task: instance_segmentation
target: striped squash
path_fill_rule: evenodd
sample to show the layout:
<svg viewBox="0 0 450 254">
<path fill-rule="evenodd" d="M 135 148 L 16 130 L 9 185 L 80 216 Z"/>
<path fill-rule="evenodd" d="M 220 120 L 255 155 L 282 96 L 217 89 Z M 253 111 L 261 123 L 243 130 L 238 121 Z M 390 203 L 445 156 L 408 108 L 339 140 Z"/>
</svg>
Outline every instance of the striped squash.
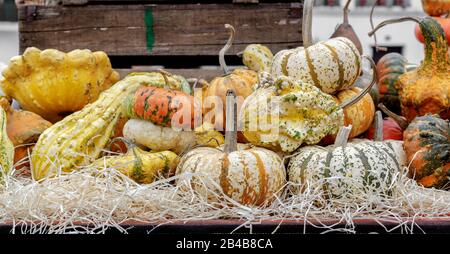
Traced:
<svg viewBox="0 0 450 254">
<path fill-rule="evenodd" d="M 325 197 L 333 199 L 363 197 L 369 188 L 381 195 L 389 194 L 394 176 L 397 172 L 401 172 L 406 164 L 406 157 L 402 147 L 402 141 L 375 141 L 359 140 L 347 144 L 346 141 L 349 131 L 341 144 L 340 141 L 344 139 L 340 138 L 342 132 L 339 133 L 337 138 L 338 142 L 333 145 L 327 147 L 311 146 L 307 146 L 300 149 L 297 154 L 290 161 L 288 167 L 288 173 L 289 179 L 299 187 L 294 188 L 295 193 L 299 194 L 304 191 L 307 186 L 322 187 Z"/>
<path fill-rule="evenodd" d="M 361 68 L 361 57 L 355 45 L 349 39 L 342 37 L 338 37 L 315 44 L 307 48 L 302 47 L 290 50 L 282 50 L 274 56 L 271 72 L 273 76 L 277 77 L 282 75 L 287 76 L 313 84 L 324 92 L 331 94 L 350 87 L 355 83 L 360 74 Z"/>
<path fill-rule="evenodd" d="M 271 67 L 273 59 L 273 55 L 269 48 L 263 45 L 259 44 L 250 44 L 244 50 L 242 55 L 242 59 L 245 66 L 252 70 L 257 72 L 261 71 L 270 72 Z"/>
<path fill-rule="evenodd" d="M 236 111 L 235 112 L 236 102 L 235 97 L 233 101 L 227 100 L 227 123 L 226 128 L 234 131 L 227 131 L 225 138 L 225 145 L 220 148 L 201 147 L 191 150 L 182 157 L 178 166 L 176 174 L 193 173 L 195 174 L 189 182 L 180 178 L 177 183 L 180 187 L 188 184 L 203 197 L 211 201 L 217 201 L 217 196 L 211 191 L 217 188 L 214 186 L 219 186 L 225 195 L 242 204 L 249 205 L 262 205 L 270 203 L 274 198 L 276 193 L 282 189 L 285 183 L 285 172 L 281 158 L 275 153 L 267 149 L 237 144 Z M 230 115 L 232 111 L 235 115 Z"/>
<path fill-rule="evenodd" d="M 121 115 L 121 107 L 126 97 L 135 91 L 142 85 L 150 85 L 153 80 L 144 75 L 128 76 L 103 92 L 97 100 L 91 104 L 86 105 L 83 109 L 68 116 L 44 131 L 39 138 L 35 146 L 31 155 L 31 166 L 33 178 L 39 180 L 47 176 L 52 176 L 56 174 L 61 170 L 63 172 L 69 172 L 73 170 L 78 166 L 87 165 L 99 157 L 102 150 L 109 141 L 117 122 Z"/>
<path fill-rule="evenodd" d="M 14 146 L 12 142 L 9 138 L 7 132 L 7 119 L 5 110 L 1 107 L 0 108 L 0 129 L 1 127 L 0 134 L 0 185 L 2 185 L 4 176 L 8 173 L 13 165 L 14 157 Z"/>
</svg>

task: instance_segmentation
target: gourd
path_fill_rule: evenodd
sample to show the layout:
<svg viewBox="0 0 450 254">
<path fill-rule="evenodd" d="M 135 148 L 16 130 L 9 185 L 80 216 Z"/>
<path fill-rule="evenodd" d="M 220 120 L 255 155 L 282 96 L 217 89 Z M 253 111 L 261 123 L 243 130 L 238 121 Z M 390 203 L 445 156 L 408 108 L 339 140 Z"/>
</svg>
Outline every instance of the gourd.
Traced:
<svg viewBox="0 0 450 254">
<path fill-rule="evenodd" d="M 450 46 L 450 18 L 448 17 L 443 18 L 439 17 L 433 17 L 441 26 L 444 31 L 446 36 L 447 44 L 449 44 Z M 426 42 L 425 41 L 419 25 L 416 25 L 415 30 L 415 35 L 418 40 L 422 43 Z"/>
<path fill-rule="evenodd" d="M 268 148 L 275 151 L 290 152 L 294 151 L 304 143 L 309 144 L 316 144 L 327 136 L 332 137 L 344 123 L 345 114 L 345 122 L 357 125 L 357 130 L 352 134 L 354 135 L 366 130 L 372 121 L 373 115 L 372 108 L 374 108 L 372 99 L 367 94 L 375 83 L 376 74 L 374 69 L 371 83 L 363 90 L 356 88 L 351 91 L 345 91 L 338 94 L 339 98 L 325 93 L 313 85 L 285 76 L 280 76 L 274 80 L 270 74 L 261 72 L 259 77 L 260 81 L 254 93 L 247 97 L 242 106 L 240 121 L 244 136 L 252 144 Z M 375 70 L 373 60 L 368 58 Z M 355 113 L 359 108 L 360 112 Z"/>
<path fill-rule="evenodd" d="M 220 65 L 225 74 L 224 76 L 214 78 L 207 87 L 205 85 L 204 90 L 202 105 L 204 117 L 204 121 L 213 123 L 217 130 L 224 130 L 226 101 L 226 92 L 230 89 L 234 90 L 238 98 L 238 108 L 245 98 L 253 92 L 253 88 L 257 81 L 257 74 L 254 70 L 240 69 L 234 69 L 231 73 L 225 63 L 224 55 L 231 46 L 234 39 L 235 30 L 231 25 L 227 24 L 224 27 L 230 31 L 230 36 L 225 46 L 220 50 L 219 59 Z"/>
<path fill-rule="evenodd" d="M 404 132 L 404 147 L 408 160 L 410 163 L 409 172 L 410 176 L 417 180 L 418 183 L 426 187 L 449 188 L 450 178 L 450 124 L 448 120 L 444 120 L 435 115 L 427 115 L 416 117 L 409 125 Z"/>
<path fill-rule="evenodd" d="M 417 116 L 421 116 L 428 113 L 439 114 L 442 118 L 446 119 L 450 118 L 450 75 L 450 61 L 448 53 L 448 47 L 443 29 L 441 27 L 437 21 L 430 17 L 423 18 L 403 17 L 405 18 L 394 19 L 385 21 L 379 24 L 369 35 L 373 35 L 377 30 L 386 25 L 406 21 L 413 21 L 419 23 L 425 38 L 425 58 L 417 69 L 405 73 L 400 76 L 398 80 L 400 89 L 399 94 L 400 98 L 402 115 L 406 117 L 409 122 Z"/>
<path fill-rule="evenodd" d="M 269 73 L 272 65 L 273 58 L 273 54 L 268 47 L 260 44 L 249 44 L 242 53 L 242 59 L 245 66 L 252 70 L 256 72 L 264 71 Z"/>
<path fill-rule="evenodd" d="M 443 120 L 437 115 L 428 114 L 424 116 L 417 117 L 410 123 L 403 117 L 399 116 L 382 106 L 384 105 L 378 105 L 384 112 L 397 122 L 401 129 L 404 130 L 403 134 L 404 148 L 409 165 L 409 176 L 415 179 L 420 184 L 426 187 L 448 188 L 450 169 L 450 124 L 448 120 Z"/>
<path fill-rule="evenodd" d="M 33 179 L 38 180 L 55 175 L 59 172 L 69 172 L 73 170 L 78 166 L 88 165 L 97 159 L 112 135 L 117 122 L 121 115 L 121 107 L 126 97 L 137 90 L 142 85 L 150 85 L 153 80 L 145 75 L 132 75 L 126 77 L 102 93 L 96 101 L 87 105 L 82 109 L 56 123 L 41 134 L 35 146 L 31 155 L 31 166 Z"/>
<path fill-rule="evenodd" d="M 173 74 L 160 68 L 157 72 L 137 72 L 129 74 L 131 76 L 135 75 L 140 76 L 144 76 L 148 79 L 152 80 L 150 83 L 152 87 L 166 88 L 167 89 L 180 91 L 188 94 L 192 94 L 193 92 L 191 88 L 187 79 L 182 76 Z"/>
<path fill-rule="evenodd" d="M 334 32 L 331 37 L 332 38 L 340 37 L 344 37 L 352 41 L 358 50 L 359 54 L 363 54 L 363 52 L 362 45 L 352 26 L 349 22 L 348 17 L 349 12 L 348 8 L 350 3 L 351 3 L 351 0 L 347 0 L 343 10 L 343 23 L 339 24 L 336 28 Z M 309 1 L 313 3 L 315 1 Z"/>
<path fill-rule="evenodd" d="M 357 197 L 364 198 L 368 192 L 372 191 L 382 197 L 390 195 L 395 174 L 402 171 L 406 164 L 406 160 L 401 141 L 387 141 L 381 142 L 382 138 L 378 136 L 377 141 L 362 140 L 346 143 L 351 126 L 341 128 L 336 140 L 336 144 L 327 147 L 311 146 L 301 147 L 290 161 L 287 168 L 289 180 L 296 184 L 293 190 L 294 194 L 300 195 L 309 185 L 313 188 L 322 188 L 324 197 L 330 200 L 337 199 L 355 200 Z M 381 120 L 381 112 L 377 118 Z"/>
<path fill-rule="evenodd" d="M 120 155 L 103 157 L 93 162 L 91 166 L 99 168 L 113 168 L 117 170 L 139 183 L 144 184 L 152 183 L 158 176 L 169 172 L 175 168 L 177 164 L 177 154 L 169 151 L 155 152 L 147 152 L 139 148 L 135 145 L 125 139 L 121 139 L 127 146 L 127 153 Z"/>
<path fill-rule="evenodd" d="M 326 93 L 332 94 L 338 91 L 343 90 L 352 86 L 360 75 L 361 69 L 361 57 L 358 50 L 352 41 L 343 37 L 334 38 L 314 44 L 311 43 L 312 38 L 311 33 L 312 9 L 313 4 L 311 0 L 307 0 L 305 3 L 302 33 L 304 46 L 293 49 L 280 51 L 274 56 L 272 65 L 271 74 L 275 77 L 283 75 L 312 84 L 319 88 Z"/>
<path fill-rule="evenodd" d="M 408 64 L 406 59 L 401 55 L 397 53 L 389 53 L 380 58 L 377 64 L 378 85 L 380 97 L 380 103 L 385 104 L 387 108 L 394 112 L 398 114 L 401 110 L 399 97 L 398 92 L 401 88 L 398 80 L 400 76 L 408 71 L 412 70 L 418 66 Z"/>
<path fill-rule="evenodd" d="M 42 132 L 49 128 L 52 124 L 36 114 L 28 111 L 15 109 L 11 106 L 9 101 L 4 97 L 0 97 L 0 105 L 6 113 L 7 122 L 6 131 L 9 138 L 14 146 L 14 163 L 18 169 L 29 165 L 27 161 L 22 161 L 30 153 L 33 148 L 34 144 L 38 139 Z M 16 165 L 20 160 L 21 163 Z"/>
<path fill-rule="evenodd" d="M 176 173 L 180 177 L 177 181 L 177 185 L 186 188 L 192 187 L 200 196 L 212 202 L 217 201 L 217 196 L 211 192 L 217 188 L 214 186 L 219 186 L 223 193 L 232 199 L 245 205 L 267 205 L 274 200 L 277 193 L 282 191 L 285 184 L 285 172 L 281 158 L 275 153 L 267 149 L 237 144 L 237 105 L 234 91 L 230 90 L 227 94 L 228 95 L 227 102 L 225 145 L 220 148 L 200 147 L 187 152 L 180 160 Z M 182 174 L 190 173 L 194 174 L 190 181 L 184 180 Z"/>
<path fill-rule="evenodd" d="M 205 124 L 196 128 L 195 131 L 186 131 L 176 130 L 170 127 L 164 127 L 156 125 L 148 121 L 137 119 L 131 119 L 125 123 L 123 130 L 124 137 L 139 145 L 144 146 L 154 151 L 161 151 L 170 150 L 178 154 L 180 154 L 186 151 L 190 148 L 196 145 L 203 145 L 215 147 L 224 143 L 223 137 L 220 133 L 214 130 L 212 125 Z"/>
<path fill-rule="evenodd" d="M 200 107 L 194 100 L 194 97 L 188 94 L 179 91 L 156 87 L 150 86 L 152 87 L 142 87 L 135 92 L 134 94 L 129 96 L 126 100 L 123 107 L 126 116 L 130 118 L 135 118 L 149 121 L 157 125 L 165 127 L 178 127 L 190 129 L 194 126 L 196 114 L 197 118 L 201 116 Z"/>
<path fill-rule="evenodd" d="M 7 134 L 7 116 L 5 111 L 1 106 L 0 108 L 0 163 L 0 186 L 4 184 L 4 180 L 5 176 L 9 173 L 13 165 L 14 155 L 14 146 Z"/>
<path fill-rule="evenodd" d="M 68 53 L 64 53 L 54 49 L 41 50 L 32 47 L 26 49 L 23 55 L 12 58 L 9 65 L 3 72 L 4 79 L 0 81 L 0 85 L 6 96 L 16 99 L 20 104 L 23 109 L 33 112 L 53 123 L 62 119 L 66 116 L 81 109 L 86 105 L 95 101 L 101 92 L 106 89 L 119 80 L 119 74 L 112 69 L 108 56 L 103 51 L 92 52 L 89 50 L 74 50 Z"/>
<path fill-rule="evenodd" d="M 423 9 L 428 15 L 433 16 L 440 16 L 442 15 L 450 12 L 450 0 L 422 0 L 422 5 Z"/>
</svg>

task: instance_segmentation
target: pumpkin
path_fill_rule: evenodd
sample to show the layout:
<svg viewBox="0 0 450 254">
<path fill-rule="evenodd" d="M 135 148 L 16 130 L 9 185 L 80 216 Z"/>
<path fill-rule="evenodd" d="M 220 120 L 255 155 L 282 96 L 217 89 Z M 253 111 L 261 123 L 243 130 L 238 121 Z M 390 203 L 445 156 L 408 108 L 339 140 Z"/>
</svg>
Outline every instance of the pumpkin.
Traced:
<svg viewBox="0 0 450 254">
<path fill-rule="evenodd" d="M 7 125 L 6 130 L 9 138 L 14 146 L 14 164 L 24 159 L 32 149 L 42 132 L 49 128 L 52 124 L 33 112 L 15 109 L 11 106 L 9 101 L 4 97 L 0 97 L 0 106 L 6 111 Z M 18 165 L 16 165 L 16 169 L 19 169 L 25 166 L 29 166 L 29 162 L 22 162 Z"/>
<path fill-rule="evenodd" d="M 304 143 L 309 144 L 314 144 L 318 142 L 326 135 L 336 133 L 339 127 L 343 125 L 343 111 L 331 95 L 325 94 L 316 87 L 310 84 L 284 76 L 281 76 L 273 80 L 261 78 L 261 82 L 258 87 L 244 102 L 241 109 L 240 121 L 244 136 L 251 143 L 257 146 L 265 147 L 275 151 L 292 152 Z"/>
<path fill-rule="evenodd" d="M 364 198 L 367 192 L 372 191 L 381 197 L 389 195 L 392 189 L 391 185 L 397 172 L 401 172 L 403 168 L 406 164 L 406 160 L 401 141 L 373 141 L 361 140 L 347 143 L 348 135 L 352 126 L 348 127 L 343 127 L 337 136 L 335 144 L 327 147 L 311 146 L 302 147 L 290 161 L 287 169 L 289 179 L 295 184 L 293 188 L 294 194 L 301 194 L 309 186 L 313 186 L 313 188 L 321 187 L 324 191 L 323 196 L 328 199 L 340 199 L 355 200 L 357 197 Z"/>
<path fill-rule="evenodd" d="M 440 24 L 444 31 L 446 36 L 447 44 L 449 44 L 450 46 L 450 18 L 433 17 Z M 415 30 L 415 35 L 418 40 L 422 43 L 426 42 L 425 41 L 419 25 L 416 25 Z"/>
<path fill-rule="evenodd" d="M 446 119 L 450 118 L 450 75 L 450 61 L 448 53 L 448 47 L 443 29 L 435 19 L 428 17 L 422 19 L 410 17 L 405 17 L 398 19 L 388 20 L 381 23 L 369 34 L 373 35 L 377 30 L 386 25 L 406 21 L 413 21 L 419 23 L 425 38 L 425 58 L 417 69 L 402 74 L 398 79 L 400 89 L 399 91 L 402 115 L 406 117 L 409 122 L 417 116 L 428 114 L 426 113 L 439 114 L 442 118 Z"/>
<path fill-rule="evenodd" d="M 343 10 L 343 23 L 339 24 L 336 28 L 334 32 L 331 36 L 331 38 L 344 37 L 352 41 L 358 50 L 359 54 L 363 54 L 363 50 L 362 45 L 351 24 L 349 23 L 348 16 L 349 11 L 348 8 L 351 2 L 351 0 L 347 0 Z M 311 11 L 313 6 L 312 4 L 308 6 L 311 6 Z M 306 1 L 314 2 L 315 1 L 307 0 Z"/>
<path fill-rule="evenodd" d="M 401 89 L 399 82 L 398 83 L 399 76 L 405 73 L 410 70 L 414 69 L 416 66 L 408 64 L 406 59 L 401 55 L 397 53 L 389 53 L 380 58 L 377 64 L 378 85 L 380 97 L 380 103 L 385 104 L 387 108 L 398 114 L 401 110 L 400 105 L 400 101 L 398 93 L 398 90 Z"/>
<path fill-rule="evenodd" d="M 411 122 L 404 132 L 404 147 L 408 160 L 410 164 L 409 171 L 410 176 L 417 180 L 418 183 L 426 187 L 449 188 L 450 178 L 450 124 L 448 120 L 444 120 L 435 115 L 428 114 L 428 115 L 417 117 Z"/>
<path fill-rule="evenodd" d="M 132 95 L 127 98 L 124 104 L 124 110 L 127 117 L 140 119 L 148 121 L 160 126 L 167 127 L 180 127 L 189 129 L 193 127 L 195 122 L 194 116 L 197 109 L 199 117 L 201 116 L 199 105 L 195 103 L 193 96 L 179 91 L 155 87 L 141 87 Z"/>
<path fill-rule="evenodd" d="M 282 50 L 274 56 L 271 70 L 271 74 L 275 77 L 283 75 L 312 84 L 321 89 L 323 92 L 331 94 L 350 87 L 355 83 L 361 72 L 361 57 L 358 50 L 352 41 L 344 37 L 339 37 L 320 42 L 312 45 L 311 27 L 312 15 L 312 3 L 310 8 L 304 7 L 303 26 L 302 30 L 304 47 L 287 50 Z M 304 3 L 309 3 L 309 0 Z"/>
<path fill-rule="evenodd" d="M 444 14 L 446 14 L 450 12 L 450 0 L 422 0 L 422 5 L 423 9 L 428 15 L 433 16 L 440 16 Z"/>
<path fill-rule="evenodd" d="M 43 132 L 39 138 L 35 146 L 31 155 L 31 161 L 32 175 L 35 180 L 40 180 L 48 176 L 53 176 L 59 172 L 69 172 L 73 170 L 78 166 L 88 165 L 98 158 L 113 134 L 113 131 L 121 115 L 121 107 L 124 102 L 126 97 L 134 92 L 142 85 L 150 85 L 153 80 L 144 75 L 131 75 L 118 82 L 110 88 L 101 93 L 100 97 L 94 102 L 85 106 L 82 110 L 78 111 L 58 122 Z"/>
<path fill-rule="evenodd" d="M 0 85 L 6 96 L 16 99 L 20 104 L 23 109 L 36 113 L 49 121 L 54 122 L 58 121 L 70 114 L 81 109 L 86 105 L 95 101 L 103 90 L 107 89 L 119 79 L 119 74 L 112 69 L 108 56 L 103 51 L 92 52 L 89 50 L 74 50 L 68 53 L 64 53 L 54 49 L 40 50 L 33 47 L 26 49 L 23 55 L 12 58 L 9 65 L 3 72 L 4 79 L 0 81 Z"/>
<path fill-rule="evenodd" d="M 0 109 L 0 163 L 0 186 L 2 185 L 5 177 L 10 171 L 13 165 L 14 157 L 14 146 L 7 134 L 7 116 L 5 111 L 1 106 Z"/>
<path fill-rule="evenodd" d="M 359 100 L 355 104 L 344 109 L 344 126 L 352 125 L 353 127 L 348 138 L 352 138 L 358 136 L 368 130 L 372 124 L 375 112 L 375 106 L 371 96 L 368 93 Z M 349 100 L 355 97 L 362 92 L 362 88 L 354 87 L 352 88 L 341 91 L 334 97 L 338 103 L 340 105 Z"/>
<path fill-rule="evenodd" d="M 209 85 L 206 82 L 204 89 L 204 94 L 202 95 L 203 101 L 202 100 L 203 105 L 204 121 L 215 124 L 214 125 L 217 130 L 224 130 L 225 117 L 224 117 L 226 105 L 226 94 L 227 90 L 231 89 L 235 91 L 238 98 L 238 104 L 239 106 L 246 97 L 252 93 L 254 85 L 257 83 L 257 75 L 255 71 L 243 69 L 236 69 L 229 73 L 228 67 L 226 65 L 224 55 L 231 46 L 234 39 L 235 30 L 231 25 L 227 24 L 224 27 L 230 30 L 230 36 L 225 46 L 221 50 L 219 54 L 219 59 L 220 65 L 226 75 L 214 78 Z"/>
<path fill-rule="evenodd" d="M 244 50 L 242 54 L 242 58 L 244 65 L 248 67 L 251 70 L 258 72 L 262 71 L 269 72 L 271 68 L 273 59 L 273 55 L 269 48 L 263 45 L 259 44 L 249 44 Z"/>
<path fill-rule="evenodd" d="M 191 150 L 182 157 L 176 171 L 177 176 L 187 173 L 193 173 L 192 179 L 188 182 L 181 177 L 177 180 L 177 186 L 187 187 L 188 184 L 198 193 L 212 202 L 217 201 L 217 196 L 210 192 L 219 186 L 225 195 L 242 204 L 247 205 L 265 205 L 270 203 L 278 192 L 282 190 L 285 184 L 285 172 L 281 158 L 275 153 L 267 149 L 237 144 L 237 121 L 236 123 L 237 110 L 236 95 L 231 89 L 228 94 L 230 99 L 227 99 L 226 128 L 225 144 L 222 148 L 201 147 Z"/>
<path fill-rule="evenodd" d="M 166 173 L 176 168 L 178 156 L 174 153 L 169 151 L 155 152 L 147 152 L 139 148 L 135 145 L 125 139 L 121 139 L 127 146 L 127 153 L 120 155 L 103 157 L 93 162 L 91 166 L 99 168 L 113 168 L 117 170 L 139 183 L 146 184 L 151 183 L 155 180 L 157 176 Z"/>
</svg>

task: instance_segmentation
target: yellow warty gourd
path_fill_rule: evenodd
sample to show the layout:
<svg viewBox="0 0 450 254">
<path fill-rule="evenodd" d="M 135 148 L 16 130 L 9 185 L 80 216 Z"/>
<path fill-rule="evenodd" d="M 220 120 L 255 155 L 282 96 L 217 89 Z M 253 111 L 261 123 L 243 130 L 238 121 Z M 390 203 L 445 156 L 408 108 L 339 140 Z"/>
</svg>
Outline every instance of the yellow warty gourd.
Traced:
<svg viewBox="0 0 450 254">
<path fill-rule="evenodd" d="M 58 171 L 69 172 L 73 170 L 78 166 L 88 165 L 98 158 L 102 150 L 108 142 L 113 134 L 113 130 L 121 114 L 121 106 L 127 95 L 136 91 L 139 86 L 144 85 L 150 85 L 153 80 L 144 75 L 132 75 L 123 79 L 101 94 L 98 100 L 91 104 L 86 105 L 82 110 L 78 111 L 58 122 L 44 132 L 40 137 L 35 147 L 31 156 L 31 166 L 34 180 L 39 180 L 47 176 L 55 175 Z"/>
<path fill-rule="evenodd" d="M 66 53 L 53 49 L 42 50 L 32 47 L 25 50 L 23 55 L 12 58 L 9 65 L 3 72 L 4 79 L 0 80 L 0 85 L 6 95 L 17 100 L 23 109 L 33 112 L 52 122 L 58 121 L 70 113 L 80 110 L 87 104 L 96 100 L 101 92 L 108 88 L 119 80 L 119 74 L 112 69 L 108 56 L 103 51 L 92 52 L 89 50 L 76 50 Z"/>
<path fill-rule="evenodd" d="M 6 120 L 7 122 L 6 113 L 2 107 L 0 107 L 0 163 L 0 187 L 3 183 L 3 180 L 5 176 L 9 171 L 11 168 L 13 164 L 14 156 L 14 147 L 12 142 L 8 137 L 6 129 L 7 129 Z"/>
</svg>

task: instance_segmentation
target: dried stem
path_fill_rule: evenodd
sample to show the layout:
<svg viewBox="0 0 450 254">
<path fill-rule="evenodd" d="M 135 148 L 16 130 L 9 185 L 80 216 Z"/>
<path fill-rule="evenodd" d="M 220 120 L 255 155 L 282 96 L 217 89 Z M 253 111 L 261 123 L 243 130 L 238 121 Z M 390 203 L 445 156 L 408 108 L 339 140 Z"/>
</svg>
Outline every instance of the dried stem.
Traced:
<svg viewBox="0 0 450 254">
<path fill-rule="evenodd" d="M 373 5 L 370 14 L 370 22 L 372 30 L 374 29 L 373 16 L 374 11 L 376 6 L 377 6 L 378 0 L 376 0 Z M 379 47 L 378 44 L 376 34 L 374 34 L 374 36 L 375 48 L 377 52 L 380 51 L 387 51 L 387 48 L 385 47 Z"/>
<path fill-rule="evenodd" d="M 226 64 L 225 59 L 225 55 L 226 53 L 232 45 L 233 41 L 234 41 L 235 31 L 234 27 L 233 26 L 229 24 L 225 24 L 225 28 L 229 30 L 230 34 L 227 42 L 221 50 L 220 49 L 219 56 L 219 63 L 225 75 L 229 74 L 229 70 Z"/>
</svg>

